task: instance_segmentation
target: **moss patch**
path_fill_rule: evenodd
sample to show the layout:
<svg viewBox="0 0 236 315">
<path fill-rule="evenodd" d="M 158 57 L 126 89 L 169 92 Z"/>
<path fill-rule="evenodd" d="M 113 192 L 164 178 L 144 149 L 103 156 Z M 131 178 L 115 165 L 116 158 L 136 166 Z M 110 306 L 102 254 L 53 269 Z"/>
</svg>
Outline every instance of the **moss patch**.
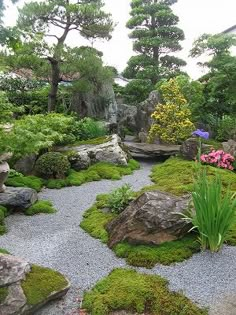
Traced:
<svg viewBox="0 0 236 315">
<path fill-rule="evenodd" d="M 28 215 L 33 215 L 41 213 L 45 213 L 49 214 L 57 212 L 56 211 L 56 210 L 53 206 L 51 202 L 46 200 L 41 200 L 39 201 L 38 201 L 33 205 L 27 209 L 26 208 L 25 214 Z"/>
<path fill-rule="evenodd" d="M 8 251 L 2 248 L 0 248 L 0 253 L 3 254 L 10 254 Z"/>
<path fill-rule="evenodd" d="M 114 249 L 115 252 L 118 257 L 125 258 L 127 263 L 134 266 L 141 267 L 152 268 L 158 263 L 165 265 L 169 265 L 173 263 L 181 262 L 191 257 L 195 253 L 200 251 L 200 245 L 197 240 L 196 235 L 192 234 L 178 240 L 164 243 L 160 245 L 133 245 L 126 243 L 121 243 L 115 246 Z"/>
<path fill-rule="evenodd" d="M 133 313 L 163 315 L 201 315 L 206 314 L 208 312 L 199 308 L 182 294 L 168 291 L 168 282 L 164 279 L 155 275 L 150 275 L 140 274 L 133 270 L 121 269 L 116 269 L 109 274 L 109 276 L 97 283 L 93 289 L 84 295 L 83 306 L 87 311 L 93 315 L 106 315 L 113 311 L 118 311 L 122 310 Z"/>
<path fill-rule="evenodd" d="M 120 166 L 109 163 L 101 162 L 95 164 L 91 166 L 86 170 L 80 171 L 78 172 L 72 169 L 69 172 L 68 176 L 64 179 L 54 179 L 44 180 L 35 176 L 17 176 L 9 178 L 6 183 L 8 186 L 19 187 L 29 187 L 34 189 L 39 192 L 42 188 L 44 186 L 51 189 L 60 189 L 64 187 L 71 186 L 79 186 L 86 182 L 97 181 L 104 179 L 118 180 L 122 178 L 122 176 L 132 174 L 134 170 L 141 168 L 138 162 L 130 159 L 127 166 Z"/>
<path fill-rule="evenodd" d="M 153 167 L 151 177 L 152 181 L 156 184 L 144 188 L 142 191 L 159 190 L 168 192 L 177 195 L 182 195 L 193 190 L 193 185 L 196 169 L 196 163 L 192 161 L 188 161 L 177 158 L 170 158 L 162 164 Z M 220 173 L 224 186 L 227 187 L 230 183 L 232 191 L 236 191 L 236 175 L 234 172 L 209 166 L 206 166 L 209 178 L 214 177 L 216 173 Z"/>
<path fill-rule="evenodd" d="M 8 288 L 7 287 L 3 287 L 1 288 L 0 289 L 0 304 L 3 303 L 8 295 Z"/>
<path fill-rule="evenodd" d="M 5 184 L 8 186 L 19 187 L 28 187 L 34 189 L 38 192 L 42 189 L 43 185 L 43 181 L 42 179 L 35 176 L 13 176 L 15 177 L 8 178 Z"/>
<path fill-rule="evenodd" d="M 0 235 L 2 235 L 6 233 L 7 231 L 4 221 L 5 217 L 8 215 L 8 211 L 6 207 L 2 206 L 0 206 Z"/>
<path fill-rule="evenodd" d="M 60 291 L 67 287 L 68 283 L 64 276 L 58 272 L 51 269 L 46 268 L 37 266 L 32 266 L 31 272 L 27 274 L 26 279 L 21 283 L 25 295 L 27 299 L 27 303 L 31 305 L 35 305 L 40 303 L 47 299 L 49 295 L 55 291 Z"/>
<path fill-rule="evenodd" d="M 118 257 L 125 258 L 128 264 L 130 265 L 142 267 L 151 268 L 158 263 L 166 265 L 169 265 L 176 262 L 181 262 L 191 257 L 192 255 L 200 250 L 200 245 L 197 241 L 197 234 L 191 234 L 180 240 L 165 243 L 161 245 L 133 245 L 123 242 L 116 245 L 113 249 L 115 253 Z M 99 239 L 104 243 L 108 243 L 108 234 L 105 227 L 112 220 L 117 217 L 117 214 L 102 211 L 102 209 L 107 207 L 107 202 L 109 195 L 98 195 L 96 203 L 84 213 L 83 219 L 80 225 L 82 229 L 83 229 L 93 237 Z"/>
<path fill-rule="evenodd" d="M 107 205 L 108 196 L 110 195 L 98 195 L 97 198 L 97 202 L 89 209 L 84 213 L 83 218 L 83 219 L 80 225 L 82 229 L 83 229 L 93 237 L 99 239 L 104 243 L 108 243 L 108 234 L 105 228 L 106 224 L 113 220 L 117 215 L 113 213 L 106 213 L 101 210 L 101 209 L 106 207 Z"/>
<path fill-rule="evenodd" d="M 72 144 L 72 146 L 89 145 L 98 145 L 106 143 L 110 141 L 111 141 L 112 137 L 110 136 L 102 136 L 104 137 L 93 138 L 95 139 L 90 139 L 86 140 L 78 141 Z"/>
</svg>

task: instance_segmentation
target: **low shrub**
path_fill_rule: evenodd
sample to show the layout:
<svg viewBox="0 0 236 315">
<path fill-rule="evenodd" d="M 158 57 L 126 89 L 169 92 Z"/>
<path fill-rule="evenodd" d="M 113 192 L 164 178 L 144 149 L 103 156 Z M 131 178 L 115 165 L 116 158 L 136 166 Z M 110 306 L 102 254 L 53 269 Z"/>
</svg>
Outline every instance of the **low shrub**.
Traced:
<svg viewBox="0 0 236 315">
<path fill-rule="evenodd" d="M 234 166 L 233 163 L 235 160 L 233 156 L 227 153 L 226 153 L 222 150 L 216 150 L 218 151 L 212 150 L 210 153 L 206 154 L 202 154 L 200 157 L 200 161 L 204 164 L 208 164 L 213 166 L 230 170 L 234 170 Z"/>
<path fill-rule="evenodd" d="M 10 170 L 8 174 L 8 178 L 17 177 L 22 177 L 25 176 L 21 173 L 16 171 L 17 170 L 11 169 Z"/>
<path fill-rule="evenodd" d="M 104 128 L 104 124 L 98 121 L 93 120 L 92 118 L 86 117 L 78 122 L 77 125 L 77 137 L 81 140 L 85 140 L 92 139 L 105 136 L 107 132 L 105 126 Z"/>
<path fill-rule="evenodd" d="M 25 214 L 30 216 L 33 215 L 41 213 L 45 213 L 49 214 L 57 212 L 56 211 L 56 210 L 53 206 L 53 204 L 49 201 L 45 200 L 42 200 L 38 201 L 33 205 L 27 209 L 25 210 Z"/>
<path fill-rule="evenodd" d="M 36 162 L 35 169 L 39 175 L 43 177 L 44 178 L 57 178 L 59 179 L 65 177 L 68 173 L 70 168 L 70 164 L 66 156 L 58 152 L 48 152 L 39 157 L 39 158 Z"/>
<path fill-rule="evenodd" d="M 52 292 L 59 291 L 67 287 L 68 283 L 64 276 L 58 272 L 50 269 L 33 265 L 30 272 L 26 274 L 26 279 L 20 283 L 27 299 L 27 303 L 30 305 L 34 305 L 39 304 L 47 299 Z"/>
<path fill-rule="evenodd" d="M 201 309 L 182 294 L 169 291 L 168 286 L 168 281 L 157 275 L 150 275 L 139 273 L 134 270 L 124 269 L 115 269 L 105 278 L 101 280 L 89 291 L 84 294 L 82 307 L 86 309 L 89 314 L 96 315 L 106 315 L 121 310 L 129 314 L 135 313 L 141 314 L 172 315 L 176 314 L 187 315 L 206 315 L 207 311 Z"/>
<path fill-rule="evenodd" d="M 213 252 L 219 251 L 223 245 L 231 228 L 235 222 L 236 208 L 236 195 L 232 195 L 228 189 L 223 195 L 222 182 L 218 174 L 211 182 L 208 179 L 205 171 L 198 175 L 199 177 L 194 186 L 194 190 L 192 194 L 193 202 L 195 211 L 192 216 L 186 217 L 184 219 L 191 222 L 194 229 L 198 230 L 201 246 L 203 250 L 209 249 Z"/>
<path fill-rule="evenodd" d="M 121 187 L 116 189 L 109 195 L 108 202 L 108 206 L 112 212 L 119 213 L 123 211 L 134 198 L 135 197 L 135 193 L 134 192 L 129 184 L 126 184 Z"/>
</svg>

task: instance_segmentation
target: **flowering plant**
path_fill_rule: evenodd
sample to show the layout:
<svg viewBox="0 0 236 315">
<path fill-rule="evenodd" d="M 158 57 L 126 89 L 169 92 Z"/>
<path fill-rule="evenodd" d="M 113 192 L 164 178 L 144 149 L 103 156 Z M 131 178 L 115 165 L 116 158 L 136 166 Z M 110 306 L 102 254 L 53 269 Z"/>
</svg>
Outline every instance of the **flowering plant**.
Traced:
<svg viewBox="0 0 236 315">
<path fill-rule="evenodd" d="M 200 160 L 201 162 L 205 164 L 209 164 L 217 167 L 232 170 L 234 170 L 233 164 L 234 160 L 235 160 L 233 156 L 227 153 L 222 150 L 216 150 L 218 151 L 212 150 L 209 154 L 205 154 L 201 155 Z"/>
<path fill-rule="evenodd" d="M 200 138 L 207 139 L 205 140 L 209 139 L 209 132 L 207 132 L 201 129 L 198 129 L 193 132 L 192 133 L 193 136 L 196 136 Z"/>
</svg>

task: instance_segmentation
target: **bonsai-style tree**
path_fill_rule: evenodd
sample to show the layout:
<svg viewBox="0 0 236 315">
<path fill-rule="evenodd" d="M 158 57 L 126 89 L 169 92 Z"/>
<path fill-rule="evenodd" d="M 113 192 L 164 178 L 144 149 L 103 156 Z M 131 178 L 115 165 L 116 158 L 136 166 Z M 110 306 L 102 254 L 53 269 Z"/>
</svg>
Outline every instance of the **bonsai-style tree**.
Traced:
<svg viewBox="0 0 236 315">
<path fill-rule="evenodd" d="M 131 0 L 131 19 L 127 22 L 127 27 L 132 30 L 130 36 L 134 41 L 133 48 L 137 55 L 132 57 L 129 61 L 127 67 L 124 72 L 124 76 L 130 79 L 142 79 L 149 80 L 154 84 L 162 78 L 170 78 L 180 73 L 180 68 L 187 63 L 181 59 L 171 54 L 181 50 L 180 41 L 184 40 L 184 32 L 179 28 L 177 26 L 179 19 L 172 11 L 171 6 L 178 1 L 176 0 Z"/>
<path fill-rule="evenodd" d="M 34 2 L 26 3 L 23 8 L 19 10 L 19 17 L 17 23 L 17 27 L 22 33 L 22 45 L 14 52 L 20 55 L 19 64 L 33 71 L 37 70 L 37 75 L 45 75 L 45 72 L 50 78 L 50 89 L 48 101 L 48 112 L 55 111 L 56 107 L 56 101 L 58 90 L 58 85 L 61 80 L 61 71 L 62 67 L 69 67 L 71 72 L 71 61 L 79 61 L 79 53 L 82 53 L 76 48 L 69 48 L 65 43 L 69 33 L 73 31 L 79 33 L 79 35 L 87 39 L 94 39 L 99 38 L 110 39 L 110 34 L 113 29 L 113 25 L 110 14 L 106 13 L 102 10 L 104 4 L 102 0 L 82 0 L 78 1 L 66 0 L 48 0 L 40 2 Z M 73 72 L 78 72 L 76 65 Z M 49 63 L 50 68 L 46 67 Z M 51 39 L 49 44 L 48 38 Z"/>
</svg>

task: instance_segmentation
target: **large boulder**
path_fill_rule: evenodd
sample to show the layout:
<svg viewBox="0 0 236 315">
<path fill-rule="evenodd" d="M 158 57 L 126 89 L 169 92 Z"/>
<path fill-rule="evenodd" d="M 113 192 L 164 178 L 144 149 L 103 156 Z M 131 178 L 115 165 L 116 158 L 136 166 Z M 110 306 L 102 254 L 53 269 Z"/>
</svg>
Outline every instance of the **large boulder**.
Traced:
<svg viewBox="0 0 236 315">
<path fill-rule="evenodd" d="M 0 315 L 18 315 L 35 314 L 36 311 L 41 308 L 50 301 L 61 297 L 65 295 L 69 289 L 70 285 L 69 281 L 62 275 L 52 270 L 40 267 L 36 272 L 33 270 L 32 265 L 22 259 L 4 254 L 0 254 L 0 288 L 1 292 L 0 299 Z M 35 302 L 31 304 L 28 300 L 27 292 L 22 289 L 23 280 L 25 286 L 28 280 L 31 288 L 30 294 L 33 296 L 38 293 L 38 289 L 43 285 L 44 287 L 50 272 L 50 280 L 51 291 L 46 289 L 47 294 L 43 292 L 44 296 L 39 296 Z M 53 277 L 60 278 L 61 286 L 59 289 L 57 284 L 54 289 L 52 285 Z M 33 279 L 35 279 L 36 284 L 32 283 Z"/>
<path fill-rule="evenodd" d="M 156 158 L 173 156 L 177 154 L 179 154 L 180 149 L 180 145 L 161 145 L 155 144 L 141 143 L 129 142 L 125 142 L 125 144 L 129 151 L 133 158 L 134 157 L 140 157 L 147 158 L 145 157 Z"/>
<path fill-rule="evenodd" d="M 119 128 L 120 129 L 124 128 L 125 127 L 132 131 L 134 131 L 138 134 L 141 130 L 142 131 L 148 132 L 152 124 L 152 120 L 151 115 L 155 110 L 157 104 L 161 102 L 160 96 L 158 92 L 159 91 L 152 91 L 149 96 L 148 99 L 134 106 L 122 104 L 118 104 L 118 113 L 117 117 Z"/>
<path fill-rule="evenodd" d="M 160 244 L 167 241 L 172 241 L 182 237 L 190 230 L 190 225 L 183 219 L 182 214 L 189 208 L 190 196 L 179 197 L 166 193 L 158 191 L 153 191 L 151 192 L 145 192 L 135 200 L 115 219 L 107 225 L 107 230 L 109 234 L 109 240 L 108 244 L 110 248 L 118 243 L 124 241 L 136 244 Z"/>
<path fill-rule="evenodd" d="M 224 142 L 222 143 L 223 151 L 230 154 L 236 158 L 236 141 L 235 141 L 231 139 L 231 140 L 226 141 L 228 142 Z"/>
<path fill-rule="evenodd" d="M 0 205 L 5 206 L 7 209 L 12 210 L 21 210 L 23 211 L 28 208 L 35 203 L 38 199 L 37 192 L 33 189 L 29 188 L 15 187 L 7 187 L 5 191 L 6 192 L 0 193 Z"/>
<path fill-rule="evenodd" d="M 37 155 L 35 154 L 31 154 L 26 156 L 20 159 L 15 163 L 14 168 L 16 171 L 21 173 L 25 175 L 29 175 L 33 173 L 34 168 L 37 157 Z"/>
<path fill-rule="evenodd" d="M 77 170 L 86 169 L 92 164 L 99 162 L 106 162 L 115 164 L 120 165 L 127 165 L 128 159 L 128 154 L 124 151 L 122 147 L 120 138 L 116 135 L 112 135 L 110 139 L 106 142 L 101 144 L 95 145 L 89 144 L 77 146 L 69 147 L 58 147 L 54 149 L 59 152 L 68 151 L 74 151 L 72 167 Z"/>
<path fill-rule="evenodd" d="M 180 148 L 180 152 L 182 157 L 188 160 L 195 160 L 197 156 L 199 148 L 199 139 L 197 138 L 190 138 L 183 142 Z M 201 144 L 201 153 L 204 153 L 211 150 L 211 146 L 206 144 Z"/>
</svg>

